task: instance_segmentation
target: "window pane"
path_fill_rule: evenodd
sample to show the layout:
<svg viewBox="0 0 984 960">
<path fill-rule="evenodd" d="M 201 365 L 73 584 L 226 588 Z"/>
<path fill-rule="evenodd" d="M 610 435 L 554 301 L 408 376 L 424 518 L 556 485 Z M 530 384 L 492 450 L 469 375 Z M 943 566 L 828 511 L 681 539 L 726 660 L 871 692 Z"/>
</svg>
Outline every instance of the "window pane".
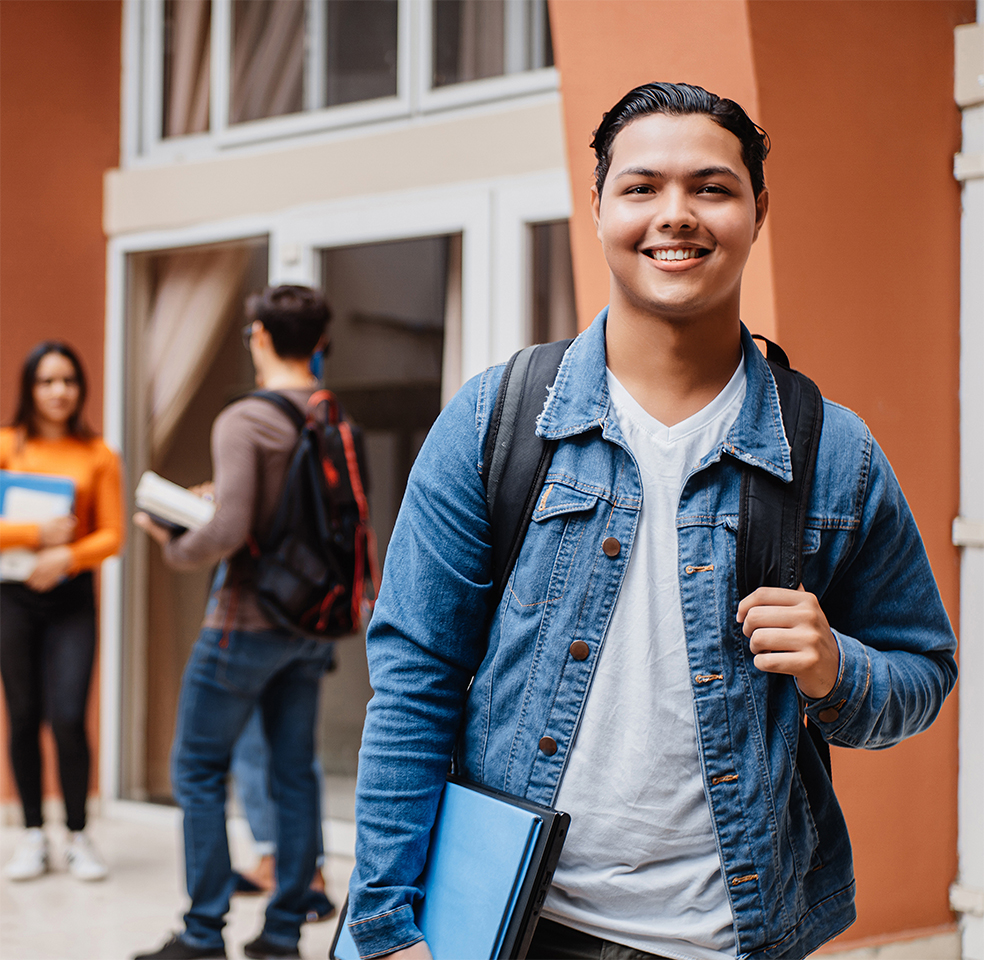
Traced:
<svg viewBox="0 0 984 960">
<path fill-rule="evenodd" d="M 552 66 L 553 56 L 546 0 L 433 0 L 433 86 L 437 87 Z"/>
<path fill-rule="evenodd" d="M 568 220 L 531 225 L 532 244 L 532 304 L 531 343 L 543 343 L 576 335 L 576 308 Z"/>
<path fill-rule="evenodd" d="M 166 0 L 164 7 L 164 69 L 163 138 L 208 131 L 209 126 L 209 63 L 211 8 L 210 0 Z"/>
<path fill-rule="evenodd" d="M 229 114 L 230 124 L 300 112 L 304 107 L 303 98 L 305 23 L 305 4 L 300 0 L 233 0 L 231 101 Z"/>
<path fill-rule="evenodd" d="M 326 105 L 330 106 L 397 95 L 397 37 L 398 9 L 397 0 L 329 0 L 327 7 Z"/>
</svg>

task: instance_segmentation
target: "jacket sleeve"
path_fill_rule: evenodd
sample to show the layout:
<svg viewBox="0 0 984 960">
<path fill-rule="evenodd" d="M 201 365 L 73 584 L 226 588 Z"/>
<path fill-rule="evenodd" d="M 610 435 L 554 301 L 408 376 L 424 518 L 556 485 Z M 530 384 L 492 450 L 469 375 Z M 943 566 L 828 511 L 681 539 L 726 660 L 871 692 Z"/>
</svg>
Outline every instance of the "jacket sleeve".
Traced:
<svg viewBox="0 0 984 960">
<path fill-rule="evenodd" d="M 349 927 L 362 957 L 379 956 L 423 939 L 414 922 L 413 905 L 422 895 L 418 884 L 440 796 L 446 777 L 469 683 L 484 654 L 490 590 L 489 525 L 480 468 L 486 391 L 496 378 L 487 374 L 468 383 L 442 413 L 417 456 L 388 549 L 379 598 L 367 633 L 367 649 L 373 697 L 369 705 L 362 740 L 356 796 L 356 865 L 350 888 Z"/>
<path fill-rule="evenodd" d="M 861 474 L 864 483 L 859 500 L 860 516 L 853 542 L 821 600 L 842 655 L 836 685 L 825 699 L 807 701 L 807 715 L 818 723 L 827 741 L 837 746 L 873 749 L 885 748 L 930 727 L 955 682 L 957 669 L 954 657 L 956 641 L 914 519 L 889 462 L 870 434 L 866 432 L 867 460 Z"/>
</svg>

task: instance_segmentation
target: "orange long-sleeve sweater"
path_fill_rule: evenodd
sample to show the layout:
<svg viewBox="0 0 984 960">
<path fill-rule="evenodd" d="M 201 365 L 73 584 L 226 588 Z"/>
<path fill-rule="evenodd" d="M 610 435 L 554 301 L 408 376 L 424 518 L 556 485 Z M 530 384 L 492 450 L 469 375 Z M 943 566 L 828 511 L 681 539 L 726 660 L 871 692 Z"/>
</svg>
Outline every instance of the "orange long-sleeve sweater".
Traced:
<svg viewBox="0 0 984 960">
<path fill-rule="evenodd" d="M 95 568 L 106 558 L 118 552 L 122 545 L 124 533 L 121 493 L 121 468 L 118 456 L 99 438 L 85 440 L 69 437 L 53 440 L 38 438 L 20 439 L 17 428 L 0 428 L 0 468 L 15 471 L 66 476 L 75 482 L 75 512 L 78 522 L 74 541 L 69 545 L 73 559 L 69 574 Z M 23 547 L 35 550 L 40 549 L 38 524 L 8 522 L 0 518 L 0 549 Z"/>
</svg>

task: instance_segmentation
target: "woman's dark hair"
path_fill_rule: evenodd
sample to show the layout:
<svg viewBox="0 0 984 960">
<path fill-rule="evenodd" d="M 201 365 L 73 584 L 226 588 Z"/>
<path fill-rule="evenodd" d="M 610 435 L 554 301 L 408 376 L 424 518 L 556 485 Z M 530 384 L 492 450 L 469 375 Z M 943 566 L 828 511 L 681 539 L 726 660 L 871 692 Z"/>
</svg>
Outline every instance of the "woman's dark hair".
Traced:
<svg viewBox="0 0 984 960">
<path fill-rule="evenodd" d="M 18 405 L 13 425 L 25 429 L 28 437 L 37 436 L 36 413 L 34 401 L 34 388 L 36 384 L 37 368 L 44 357 L 50 354 L 58 354 L 66 358 L 72 364 L 79 389 L 78 404 L 66 423 L 69 435 L 81 439 L 90 439 L 94 434 L 82 418 L 82 412 L 87 394 L 87 383 L 83 367 L 77 354 L 70 346 L 61 341 L 51 340 L 39 343 L 27 356 L 21 369 L 20 392 Z"/>
<path fill-rule="evenodd" d="M 251 295 L 246 302 L 247 319 L 259 321 L 270 334 L 275 352 L 282 358 L 304 359 L 312 355 L 320 339 L 324 336 L 331 317 L 331 312 L 322 294 L 309 287 L 297 285 L 281 285 L 274 287 L 268 287 L 261 293 Z"/>
<path fill-rule="evenodd" d="M 596 187 L 600 197 L 609 169 L 615 137 L 631 121 L 650 114 L 663 114 L 673 116 L 700 114 L 706 115 L 735 136 L 741 142 L 742 158 L 750 174 L 754 197 L 758 197 L 765 186 L 763 164 L 771 146 L 769 138 L 765 131 L 751 120 L 740 105 L 730 99 L 722 98 L 700 87 L 681 83 L 676 84 L 656 82 L 639 86 L 630 91 L 604 115 L 591 143 L 597 159 L 595 170 Z"/>
</svg>

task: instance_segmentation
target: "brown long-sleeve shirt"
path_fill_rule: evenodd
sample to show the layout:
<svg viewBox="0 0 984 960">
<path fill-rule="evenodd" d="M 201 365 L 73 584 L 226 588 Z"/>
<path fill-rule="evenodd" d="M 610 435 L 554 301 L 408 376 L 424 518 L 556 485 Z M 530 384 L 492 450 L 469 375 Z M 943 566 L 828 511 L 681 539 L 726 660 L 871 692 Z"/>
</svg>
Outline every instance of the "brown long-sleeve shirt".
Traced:
<svg viewBox="0 0 984 960">
<path fill-rule="evenodd" d="M 221 629 L 256 630 L 270 629 L 273 625 L 260 608 L 251 585 L 251 567 L 244 550 L 251 534 L 261 543 L 273 520 L 298 434 L 292 422 L 270 402 L 255 398 L 245 398 L 230 405 L 216 419 L 212 427 L 211 444 L 216 515 L 205 527 L 175 537 L 164 548 L 165 562 L 177 569 L 190 569 L 230 558 L 230 569 L 215 606 L 207 613 L 203 626 Z M 303 410 L 312 391 L 301 389 L 279 391 Z"/>
</svg>

